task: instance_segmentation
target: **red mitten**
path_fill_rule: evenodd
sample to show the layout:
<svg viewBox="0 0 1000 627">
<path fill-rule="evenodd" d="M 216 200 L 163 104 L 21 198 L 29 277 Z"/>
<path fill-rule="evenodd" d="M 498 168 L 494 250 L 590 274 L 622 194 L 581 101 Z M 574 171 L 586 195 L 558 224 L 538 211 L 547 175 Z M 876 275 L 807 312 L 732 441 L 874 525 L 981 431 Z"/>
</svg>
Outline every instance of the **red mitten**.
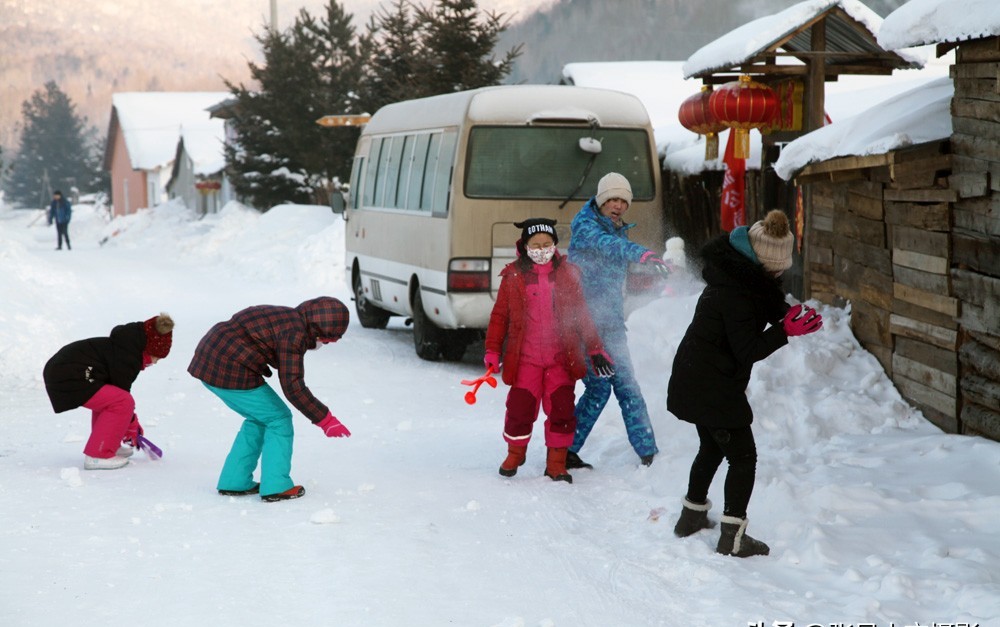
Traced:
<svg viewBox="0 0 1000 627">
<path fill-rule="evenodd" d="M 324 434 L 328 437 L 350 437 L 351 433 L 342 423 L 329 412 L 328 412 L 327 416 L 316 425 L 323 430 Z"/>
<path fill-rule="evenodd" d="M 817 331 L 822 325 L 822 316 L 812 308 L 805 307 L 800 304 L 791 307 L 785 315 L 783 321 L 784 330 L 789 337 L 805 335 Z"/>
</svg>

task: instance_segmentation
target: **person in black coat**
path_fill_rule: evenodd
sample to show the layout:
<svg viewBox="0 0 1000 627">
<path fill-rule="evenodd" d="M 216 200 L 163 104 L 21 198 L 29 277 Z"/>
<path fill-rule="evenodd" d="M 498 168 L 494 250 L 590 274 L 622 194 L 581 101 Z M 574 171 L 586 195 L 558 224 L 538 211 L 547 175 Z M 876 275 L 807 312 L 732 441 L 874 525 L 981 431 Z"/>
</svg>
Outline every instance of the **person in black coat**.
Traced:
<svg viewBox="0 0 1000 627">
<path fill-rule="evenodd" d="M 66 345 L 47 361 L 43 371 L 45 387 L 54 411 L 60 413 L 83 406 L 92 411 L 92 431 L 85 448 L 85 469 L 115 469 L 126 465 L 143 431 L 135 414 L 135 402 L 130 392 L 131 386 L 141 370 L 168 355 L 171 346 L 173 322 L 169 315 L 161 314 L 143 322 L 132 322 L 114 327 L 108 337 L 98 337 L 77 341 Z M 126 440 L 133 446 L 121 446 Z"/>
<path fill-rule="evenodd" d="M 695 424 L 701 444 L 690 471 L 688 489 L 674 533 L 681 538 L 715 525 L 706 516 L 711 505 L 706 494 L 724 457 L 728 462 L 721 536 L 716 551 L 740 557 L 769 554 L 767 545 L 745 534 L 747 509 L 754 484 L 757 454 L 752 429 L 753 413 L 745 394 L 753 365 L 785 345 L 789 337 L 818 331 L 823 321 L 817 312 L 787 305 L 779 277 L 792 263 L 793 238 L 785 213 L 775 210 L 750 227 L 741 227 L 708 243 L 703 250 L 703 277 L 707 284 L 700 297 L 692 320 L 678 348 L 668 385 L 667 409 L 680 419 Z"/>
</svg>

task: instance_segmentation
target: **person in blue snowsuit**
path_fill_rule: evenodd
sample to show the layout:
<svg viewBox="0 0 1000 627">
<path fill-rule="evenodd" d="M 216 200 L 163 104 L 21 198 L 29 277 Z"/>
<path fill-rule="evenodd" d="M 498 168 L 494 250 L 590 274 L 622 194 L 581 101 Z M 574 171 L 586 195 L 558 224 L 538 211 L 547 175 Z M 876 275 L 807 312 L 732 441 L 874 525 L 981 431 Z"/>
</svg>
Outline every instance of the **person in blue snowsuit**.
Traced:
<svg viewBox="0 0 1000 627">
<path fill-rule="evenodd" d="M 567 468 L 591 468 L 578 455 L 613 391 L 619 403 L 630 443 L 644 465 L 650 465 L 658 450 L 646 405 L 634 373 L 627 342 L 624 309 L 624 286 L 630 262 L 646 264 L 665 274 L 670 269 L 656 253 L 628 239 L 627 231 L 635 225 L 623 222 L 623 216 L 632 201 L 632 191 L 629 181 L 619 173 L 609 173 L 599 181 L 597 194 L 584 205 L 571 223 L 571 239 L 568 249 L 569 260 L 581 268 L 584 297 L 606 351 L 613 361 L 615 374 L 609 378 L 598 377 L 591 366 L 584 378 L 585 390 L 575 406 L 577 422 L 573 443 L 567 454 Z"/>
<path fill-rule="evenodd" d="M 65 239 L 67 250 L 71 249 L 68 231 L 68 227 L 72 214 L 72 207 L 70 201 L 64 198 L 59 190 L 55 190 L 53 194 L 48 213 L 48 225 L 56 224 L 57 232 L 57 250 L 61 250 L 63 239 Z"/>
</svg>

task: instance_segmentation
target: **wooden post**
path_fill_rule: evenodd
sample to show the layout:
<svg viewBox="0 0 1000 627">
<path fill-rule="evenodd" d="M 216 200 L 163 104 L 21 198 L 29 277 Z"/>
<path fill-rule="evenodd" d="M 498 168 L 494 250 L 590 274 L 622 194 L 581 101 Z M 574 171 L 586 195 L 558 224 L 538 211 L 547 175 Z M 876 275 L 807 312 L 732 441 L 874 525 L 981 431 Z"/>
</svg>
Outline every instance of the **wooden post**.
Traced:
<svg viewBox="0 0 1000 627">
<path fill-rule="evenodd" d="M 811 30 L 811 48 L 815 55 L 810 57 L 808 63 L 809 67 L 808 74 L 808 92 L 809 96 L 808 109 L 808 118 L 806 132 L 813 131 L 823 127 L 825 123 L 825 61 L 826 41 L 825 18 L 812 25 Z"/>
</svg>

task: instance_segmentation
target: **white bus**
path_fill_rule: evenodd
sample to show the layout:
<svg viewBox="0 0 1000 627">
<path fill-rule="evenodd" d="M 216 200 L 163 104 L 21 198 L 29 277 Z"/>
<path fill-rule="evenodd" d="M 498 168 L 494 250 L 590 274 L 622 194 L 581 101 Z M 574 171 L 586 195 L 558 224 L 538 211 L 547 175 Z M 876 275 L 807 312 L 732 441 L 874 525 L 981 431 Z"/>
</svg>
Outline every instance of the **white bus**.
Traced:
<svg viewBox="0 0 1000 627">
<path fill-rule="evenodd" d="M 491 87 L 391 104 L 376 111 L 361 133 L 354 158 L 348 199 L 335 194 L 334 209 L 346 218 L 346 267 L 353 289 L 358 321 L 366 328 L 384 328 L 392 315 L 412 320 L 416 353 L 424 359 L 458 360 L 486 328 L 499 286 L 499 271 L 515 258 L 516 222 L 535 216 L 557 219 L 562 251 L 570 244 L 569 224 L 584 202 L 596 193 L 597 180 L 613 170 L 629 179 L 635 196 L 627 219 L 638 224 L 629 237 L 650 248 L 663 249 L 660 171 L 649 116 L 638 98 L 621 92 L 566 86 L 521 86 Z"/>
</svg>

